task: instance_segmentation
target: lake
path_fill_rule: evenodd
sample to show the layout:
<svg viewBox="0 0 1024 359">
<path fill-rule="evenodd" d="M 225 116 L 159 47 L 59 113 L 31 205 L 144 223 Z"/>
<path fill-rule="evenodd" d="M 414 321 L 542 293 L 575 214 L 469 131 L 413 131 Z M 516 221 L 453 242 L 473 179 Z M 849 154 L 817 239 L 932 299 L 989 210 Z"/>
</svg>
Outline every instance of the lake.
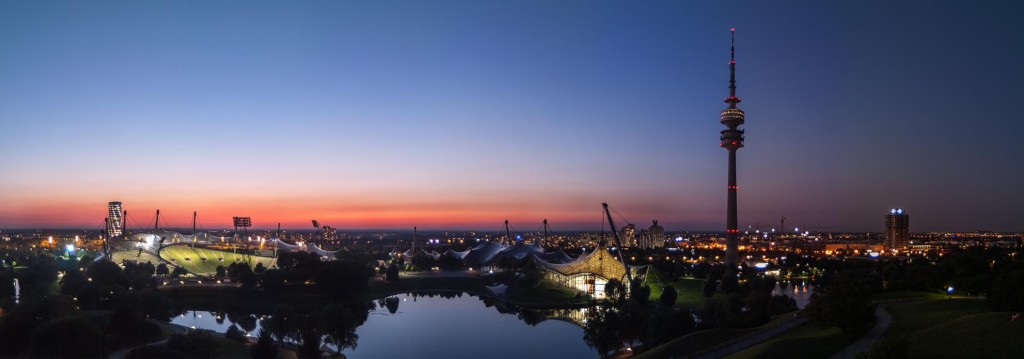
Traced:
<svg viewBox="0 0 1024 359">
<path fill-rule="evenodd" d="M 476 297 L 466 294 L 449 298 L 438 296 L 429 297 L 404 294 L 392 298 L 391 307 L 379 305 L 370 311 L 367 321 L 356 329 L 358 340 L 355 349 L 349 348 L 342 351 L 348 358 L 512 358 L 595 358 L 598 354 L 583 341 L 583 328 L 568 320 L 546 319 L 532 326 L 513 312 L 505 314 Z M 190 311 L 172 319 L 172 323 L 224 333 L 232 323 L 229 318 L 205 311 Z M 256 336 L 259 330 L 259 323 L 250 335 Z M 397 311 L 391 312 L 397 302 Z"/>
</svg>

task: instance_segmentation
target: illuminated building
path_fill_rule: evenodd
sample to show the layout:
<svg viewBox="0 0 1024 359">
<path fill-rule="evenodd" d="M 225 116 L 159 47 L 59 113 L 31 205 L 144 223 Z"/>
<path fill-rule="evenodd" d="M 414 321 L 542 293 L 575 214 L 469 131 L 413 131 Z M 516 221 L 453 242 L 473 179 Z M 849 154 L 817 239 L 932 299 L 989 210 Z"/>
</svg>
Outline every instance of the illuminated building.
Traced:
<svg viewBox="0 0 1024 359">
<path fill-rule="evenodd" d="M 906 247 L 908 243 L 909 233 L 909 215 L 901 208 L 891 209 L 885 220 L 885 247 L 889 249 L 902 249 Z"/>
<path fill-rule="evenodd" d="M 657 220 L 653 220 L 652 224 L 647 230 L 649 238 L 649 242 L 647 248 L 659 248 L 664 247 L 665 241 L 665 232 L 664 227 L 659 225 Z"/>
<path fill-rule="evenodd" d="M 114 238 L 122 235 L 123 208 L 121 202 L 114 201 L 108 203 L 108 216 L 107 227 L 106 229 L 108 238 Z"/>
<path fill-rule="evenodd" d="M 622 283 L 626 283 L 626 268 L 616 257 L 601 245 L 592 251 L 585 253 L 578 258 L 567 263 L 558 264 L 545 261 L 535 256 L 534 260 L 539 270 L 544 273 L 545 278 L 561 285 L 582 291 L 597 298 L 605 298 L 605 286 L 609 280 L 614 279 Z M 646 272 L 648 266 L 629 266 L 635 278 L 641 278 Z"/>
<path fill-rule="evenodd" d="M 628 224 L 620 229 L 619 234 L 622 244 L 622 246 L 627 248 L 632 247 L 636 245 L 635 236 L 635 226 L 632 224 Z"/>
<path fill-rule="evenodd" d="M 734 48 L 734 34 L 735 30 L 733 27 L 731 34 L 730 60 L 729 64 L 730 72 L 730 94 L 724 101 L 728 104 L 728 108 L 722 111 L 720 115 L 720 123 L 726 126 L 726 130 L 721 131 L 720 146 L 728 150 L 729 159 L 727 196 L 728 196 L 726 251 L 725 263 L 731 267 L 738 265 L 738 233 L 737 204 L 736 151 L 744 146 L 744 131 L 738 128 L 745 123 L 745 113 L 736 106 L 742 100 L 736 96 Z"/>
</svg>

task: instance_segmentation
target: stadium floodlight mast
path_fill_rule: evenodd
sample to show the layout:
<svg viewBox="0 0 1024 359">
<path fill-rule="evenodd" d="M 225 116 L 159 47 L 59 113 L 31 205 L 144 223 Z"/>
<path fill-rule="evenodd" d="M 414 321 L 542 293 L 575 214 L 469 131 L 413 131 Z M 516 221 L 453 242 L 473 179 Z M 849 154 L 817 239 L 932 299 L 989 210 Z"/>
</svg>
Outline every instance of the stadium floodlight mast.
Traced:
<svg viewBox="0 0 1024 359">
<path fill-rule="evenodd" d="M 238 229 L 241 228 L 243 232 L 242 237 L 243 242 L 246 243 L 246 254 L 248 257 L 248 241 L 244 240 L 247 235 L 247 228 L 252 226 L 250 217 L 233 217 L 233 221 L 236 235 L 238 234 Z M 247 264 L 249 264 L 249 258 L 246 258 Z M 235 249 L 237 249 L 237 242 L 235 246 Z"/>
</svg>

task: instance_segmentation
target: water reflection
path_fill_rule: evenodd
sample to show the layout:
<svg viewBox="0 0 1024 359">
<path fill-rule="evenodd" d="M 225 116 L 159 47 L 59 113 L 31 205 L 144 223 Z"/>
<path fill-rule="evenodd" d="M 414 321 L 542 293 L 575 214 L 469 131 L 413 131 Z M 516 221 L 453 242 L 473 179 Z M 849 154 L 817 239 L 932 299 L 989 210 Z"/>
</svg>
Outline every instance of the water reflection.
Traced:
<svg viewBox="0 0 1024 359">
<path fill-rule="evenodd" d="M 521 308 L 459 292 L 409 293 L 378 300 L 361 309 L 362 315 L 350 311 L 344 321 L 350 324 L 357 323 L 347 331 L 342 328 L 334 328 L 333 334 L 320 332 L 324 348 L 334 352 L 339 352 L 350 358 L 444 357 L 530 358 L 579 358 L 594 357 L 596 353 L 583 342 L 583 326 L 587 319 L 589 309 L 566 309 L 534 310 Z M 300 324 L 289 324 L 287 319 L 279 321 L 279 317 L 303 317 L 300 313 L 277 312 L 268 314 L 238 313 L 228 314 L 205 311 L 189 311 L 172 319 L 175 324 L 224 333 L 234 323 L 247 335 L 255 338 L 262 327 L 270 331 L 281 341 L 298 344 L 303 336 Z M 324 308 L 319 316 L 340 317 Z"/>
<path fill-rule="evenodd" d="M 794 280 L 788 281 L 780 280 L 776 285 L 776 286 L 772 293 L 774 295 L 785 295 L 793 298 L 796 302 L 798 308 L 803 309 L 809 302 L 814 286 L 805 280 Z"/>
</svg>

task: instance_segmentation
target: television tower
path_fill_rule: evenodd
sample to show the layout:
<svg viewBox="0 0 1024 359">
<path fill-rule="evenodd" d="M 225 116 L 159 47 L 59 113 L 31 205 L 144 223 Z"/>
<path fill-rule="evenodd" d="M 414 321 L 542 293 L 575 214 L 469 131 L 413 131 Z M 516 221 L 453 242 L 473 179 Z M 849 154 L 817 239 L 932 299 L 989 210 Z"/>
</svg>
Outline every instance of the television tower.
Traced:
<svg viewBox="0 0 1024 359">
<path fill-rule="evenodd" d="M 726 126 L 726 130 L 721 131 L 720 146 L 728 150 L 729 157 L 728 178 L 728 199 L 726 253 L 726 264 L 733 268 L 738 265 L 738 252 L 737 197 L 736 162 L 736 151 L 743 147 L 744 135 L 744 130 L 738 128 L 745 123 L 745 113 L 736 106 L 742 100 L 736 96 L 735 75 L 735 53 L 734 40 L 735 28 L 731 28 L 731 35 L 730 59 L 729 63 L 730 75 L 729 96 L 723 101 L 729 105 L 720 115 L 720 123 Z"/>
</svg>

